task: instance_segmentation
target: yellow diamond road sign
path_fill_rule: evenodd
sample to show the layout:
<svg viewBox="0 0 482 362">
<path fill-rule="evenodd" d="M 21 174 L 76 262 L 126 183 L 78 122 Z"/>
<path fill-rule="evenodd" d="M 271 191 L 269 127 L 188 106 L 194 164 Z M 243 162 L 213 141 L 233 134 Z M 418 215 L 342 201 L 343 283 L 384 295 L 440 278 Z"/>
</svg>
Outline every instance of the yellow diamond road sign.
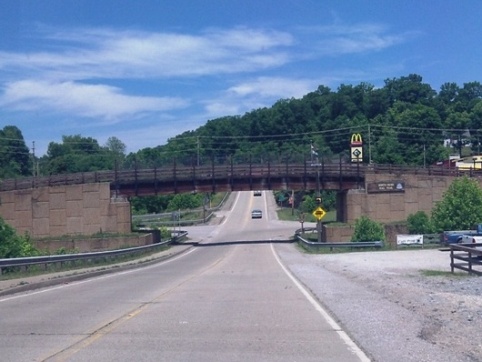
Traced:
<svg viewBox="0 0 482 362">
<path fill-rule="evenodd" d="M 326 211 L 324 210 L 320 207 L 318 207 L 312 214 L 314 215 L 317 220 L 321 220 L 326 214 Z"/>
</svg>

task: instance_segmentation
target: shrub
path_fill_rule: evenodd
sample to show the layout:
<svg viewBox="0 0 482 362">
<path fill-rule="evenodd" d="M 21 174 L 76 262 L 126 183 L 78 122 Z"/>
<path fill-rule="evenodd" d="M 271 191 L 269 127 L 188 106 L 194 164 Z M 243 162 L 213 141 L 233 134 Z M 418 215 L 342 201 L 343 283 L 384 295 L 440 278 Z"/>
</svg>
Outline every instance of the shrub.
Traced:
<svg viewBox="0 0 482 362">
<path fill-rule="evenodd" d="M 352 242 L 375 241 L 384 241 L 385 237 L 384 227 L 381 224 L 374 221 L 365 216 L 363 216 L 356 220 L 354 233 L 351 239 Z"/>
<path fill-rule="evenodd" d="M 34 256 L 39 254 L 38 250 L 34 248 L 31 242 L 30 238 L 27 233 L 22 237 L 17 234 L 15 229 L 6 223 L 0 217 L 0 258 L 14 258 L 30 256 Z"/>
<path fill-rule="evenodd" d="M 409 233 L 414 234 L 429 234 L 433 232 L 433 226 L 429 216 L 423 211 L 419 211 L 414 214 L 410 214 L 407 219 L 407 226 Z"/>
</svg>

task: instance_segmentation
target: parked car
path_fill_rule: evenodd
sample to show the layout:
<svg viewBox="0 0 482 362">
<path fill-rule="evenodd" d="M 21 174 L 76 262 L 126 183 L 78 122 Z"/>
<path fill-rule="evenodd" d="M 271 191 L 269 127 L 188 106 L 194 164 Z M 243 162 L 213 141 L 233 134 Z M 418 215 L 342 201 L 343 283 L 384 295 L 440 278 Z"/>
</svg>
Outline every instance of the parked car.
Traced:
<svg viewBox="0 0 482 362">
<path fill-rule="evenodd" d="M 254 209 L 251 214 L 252 218 L 253 219 L 258 218 L 262 218 L 262 211 L 258 209 Z"/>
<path fill-rule="evenodd" d="M 262 192 L 259 190 L 255 190 L 257 191 L 253 191 L 253 195 L 256 196 L 262 196 Z"/>
<path fill-rule="evenodd" d="M 475 230 L 468 230 L 448 231 L 444 231 L 442 235 L 442 243 L 446 245 L 456 243 L 466 243 L 479 242 L 480 239 L 475 240 L 474 237 L 482 237 L 482 224 L 478 224 Z"/>
</svg>

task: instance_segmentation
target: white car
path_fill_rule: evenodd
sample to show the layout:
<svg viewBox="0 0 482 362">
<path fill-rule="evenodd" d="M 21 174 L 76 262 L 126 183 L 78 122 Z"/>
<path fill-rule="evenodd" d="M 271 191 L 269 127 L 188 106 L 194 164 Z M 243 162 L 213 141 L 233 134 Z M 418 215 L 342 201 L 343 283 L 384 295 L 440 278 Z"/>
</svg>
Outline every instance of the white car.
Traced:
<svg viewBox="0 0 482 362">
<path fill-rule="evenodd" d="M 253 209 L 251 215 L 252 219 L 258 218 L 262 218 L 262 211 L 258 209 Z"/>
</svg>

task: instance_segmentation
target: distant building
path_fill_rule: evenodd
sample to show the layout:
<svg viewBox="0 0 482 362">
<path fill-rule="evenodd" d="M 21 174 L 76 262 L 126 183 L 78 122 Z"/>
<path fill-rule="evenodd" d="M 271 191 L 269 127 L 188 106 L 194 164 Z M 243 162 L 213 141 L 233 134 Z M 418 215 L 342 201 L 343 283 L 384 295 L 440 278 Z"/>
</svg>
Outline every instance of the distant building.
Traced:
<svg viewBox="0 0 482 362">
<path fill-rule="evenodd" d="M 441 161 L 436 163 L 436 166 L 440 166 L 446 168 L 452 168 L 457 169 L 463 171 L 468 171 L 476 169 L 482 169 L 482 155 L 474 155 L 470 156 L 461 158 L 457 156 L 452 156 L 447 160 Z"/>
</svg>

